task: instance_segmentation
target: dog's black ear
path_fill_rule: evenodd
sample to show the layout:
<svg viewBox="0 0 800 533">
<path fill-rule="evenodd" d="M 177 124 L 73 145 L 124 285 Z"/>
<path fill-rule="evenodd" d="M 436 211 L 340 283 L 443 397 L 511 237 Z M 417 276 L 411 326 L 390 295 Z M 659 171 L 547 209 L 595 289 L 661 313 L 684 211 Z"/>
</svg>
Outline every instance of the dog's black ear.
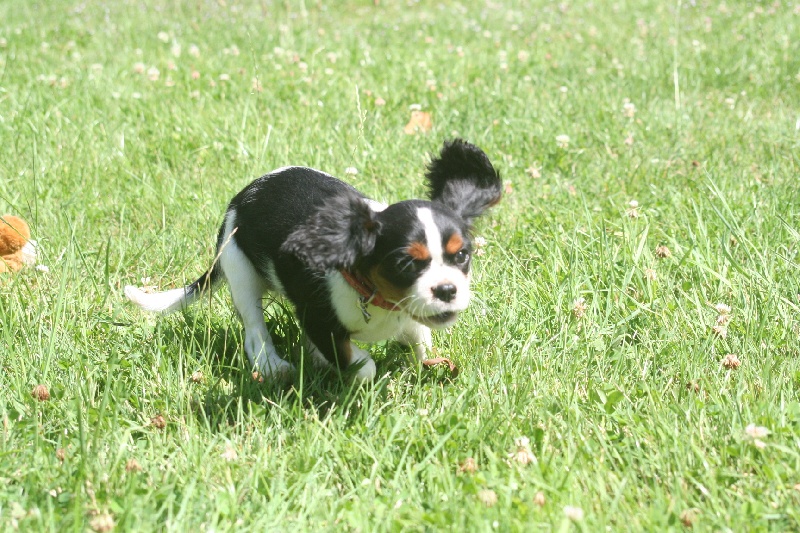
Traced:
<svg viewBox="0 0 800 533">
<path fill-rule="evenodd" d="M 502 194 L 502 185 L 499 173 L 494 168 L 487 156 L 479 147 L 460 139 L 445 142 L 439 156 L 434 158 L 429 165 L 426 174 L 431 201 L 442 203 L 450 208 L 471 224 L 474 218 L 478 217 L 489 207 L 499 202 Z"/>
<path fill-rule="evenodd" d="M 326 201 L 306 222 L 291 233 L 281 247 L 281 251 L 294 255 L 314 270 L 322 271 L 340 268 L 351 269 L 363 257 L 369 254 L 373 250 L 380 227 L 380 222 L 375 219 L 375 213 L 360 196 L 353 193 L 333 197 Z"/>
</svg>

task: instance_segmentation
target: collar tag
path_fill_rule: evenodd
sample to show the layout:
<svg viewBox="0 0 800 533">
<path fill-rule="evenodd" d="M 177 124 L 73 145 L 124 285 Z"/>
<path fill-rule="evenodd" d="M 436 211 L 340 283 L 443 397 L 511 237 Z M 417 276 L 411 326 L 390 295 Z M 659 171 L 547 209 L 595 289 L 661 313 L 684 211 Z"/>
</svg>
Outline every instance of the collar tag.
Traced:
<svg viewBox="0 0 800 533">
<path fill-rule="evenodd" d="M 363 317 L 365 321 L 365 323 L 369 323 L 371 319 L 371 315 L 368 310 L 367 306 L 372 298 L 371 296 L 368 300 L 365 296 L 360 296 L 358 299 L 359 306 Z"/>
</svg>

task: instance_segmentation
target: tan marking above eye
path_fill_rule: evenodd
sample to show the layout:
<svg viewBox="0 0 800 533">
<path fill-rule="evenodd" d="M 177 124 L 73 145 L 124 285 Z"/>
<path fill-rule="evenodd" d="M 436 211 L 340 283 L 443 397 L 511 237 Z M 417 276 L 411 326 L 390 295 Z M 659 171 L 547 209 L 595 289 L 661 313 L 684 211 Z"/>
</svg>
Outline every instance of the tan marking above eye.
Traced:
<svg viewBox="0 0 800 533">
<path fill-rule="evenodd" d="M 450 236 L 445 246 L 446 253 L 453 255 L 462 249 L 464 244 L 463 238 L 459 234 L 455 233 Z"/>
<path fill-rule="evenodd" d="M 429 250 L 427 246 L 421 242 L 415 241 L 410 244 L 407 249 L 407 253 L 414 259 L 419 260 L 426 260 L 430 259 L 431 255 Z"/>
</svg>

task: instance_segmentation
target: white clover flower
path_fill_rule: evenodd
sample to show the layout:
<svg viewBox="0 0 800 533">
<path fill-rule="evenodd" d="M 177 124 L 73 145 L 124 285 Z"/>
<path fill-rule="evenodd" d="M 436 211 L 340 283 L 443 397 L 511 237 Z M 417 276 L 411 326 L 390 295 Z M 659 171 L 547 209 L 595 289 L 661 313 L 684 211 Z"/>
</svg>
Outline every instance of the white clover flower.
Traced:
<svg viewBox="0 0 800 533">
<path fill-rule="evenodd" d="M 478 498 L 485 506 L 490 507 L 494 506 L 498 501 L 498 497 L 494 490 L 488 489 L 483 489 L 478 492 Z"/>
<path fill-rule="evenodd" d="M 628 101 L 623 104 L 623 115 L 629 118 L 633 118 L 635 116 L 636 110 L 636 105 L 631 102 Z"/>
<path fill-rule="evenodd" d="M 475 473 L 478 469 L 478 465 L 474 458 L 469 457 L 463 461 L 459 466 L 459 472 L 464 473 L 471 474 Z"/>
<path fill-rule="evenodd" d="M 572 310 L 573 314 L 576 318 L 580 319 L 584 317 L 588 308 L 585 298 L 580 297 L 573 301 Z"/>
<path fill-rule="evenodd" d="M 89 525 L 92 530 L 101 533 L 112 531 L 115 529 L 116 525 L 113 515 L 106 513 L 102 513 L 95 516 L 89 521 Z"/>
<path fill-rule="evenodd" d="M 770 431 L 765 427 L 761 426 L 757 426 L 753 422 L 745 427 L 745 434 L 749 437 L 753 439 L 761 439 L 765 438 L 769 435 Z"/>
<path fill-rule="evenodd" d="M 523 465 L 528 465 L 537 461 L 536 457 L 530 449 L 530 442 L 529 438 L 524 436 L 513 439 L 517 450 L 510 454 L 510 458 Z"/>
<path fill-rule="evenodd" d="M 525 171 L 531 178 L 536 179 L 540 178 L 541 176 L 541 166 L 532 165 L 525 169 Z"/>
<path fill-rule="evenodd" d="M 584 513 L 582 509 L 578 507 L 570 506 L 564 506 L 564 512 L 565 516 L 570 520 L 575 522 L 582 521 L 584 517 Z"/>
<path fill-rule="evenodd" d="M 222 458 L 228 461 L 232 461 L 237 459 L 238 455 L 234 448 L 230 445 L 227 445 L 225 450 L 221 455 Z"/>
<path fill-rule="evenodd" d="M 564 149 L 568 147 L 570 142 L 570 138 L 568 135 L 564 134 L 559 134 L 561 135 L 556 136 L 556 140 L 558 147 Z"/>
<path fill-rule="evenodd" d="M 717 303 L 715 306 L 715 310 L 721 315 L 729 315 L 731 312 L 731 307 L 723 303 Z"/>
</svg>

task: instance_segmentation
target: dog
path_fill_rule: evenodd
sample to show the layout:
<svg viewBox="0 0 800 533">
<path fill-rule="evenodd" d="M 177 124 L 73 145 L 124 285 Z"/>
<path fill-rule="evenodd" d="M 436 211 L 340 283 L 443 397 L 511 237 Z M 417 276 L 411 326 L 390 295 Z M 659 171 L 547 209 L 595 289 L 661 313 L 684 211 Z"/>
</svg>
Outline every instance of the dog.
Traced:
<svg viewBox="0 0 800 533">
<path fill-rule="evenodd" d="M 438 156 L 433 157 L 426 171 L 429 200 L 413 199 L 387 205 L 367 198 L 349 185 L 320 170 L 296 166 L 280 168 L 253 181 L 230 201 L 217 238 L 217 256 L 210 269 L 187 287 L 149 294 L 133 286 L 125 286 L 126 297 L 146 311 L 168 312 L 184 308 L 226 279 L 232 299 L 245 330 L 244 348 L 252 368 L 264 376 L 278 379 L 292 375 L 295 367 L 278 355 L 264 321 L 262 298 L 268 292 L 284 296 L 292 303 L 306 336 L 307 352 L 322 364 L 344 369 L 354 365 L 356 380 L 373 381 L 377 369 L 368 352 L 353 343 L 352 339 L 369 343 L 392 339 L 411 347 L 422 361 L 432 348 L 431 330 L 450 327 L 470 301 L 471 228 L 475 219 L 501 199 L 502 185 L 499 174 L 481 148 L 460 139 L 445 142 Z"/>
</svg>

